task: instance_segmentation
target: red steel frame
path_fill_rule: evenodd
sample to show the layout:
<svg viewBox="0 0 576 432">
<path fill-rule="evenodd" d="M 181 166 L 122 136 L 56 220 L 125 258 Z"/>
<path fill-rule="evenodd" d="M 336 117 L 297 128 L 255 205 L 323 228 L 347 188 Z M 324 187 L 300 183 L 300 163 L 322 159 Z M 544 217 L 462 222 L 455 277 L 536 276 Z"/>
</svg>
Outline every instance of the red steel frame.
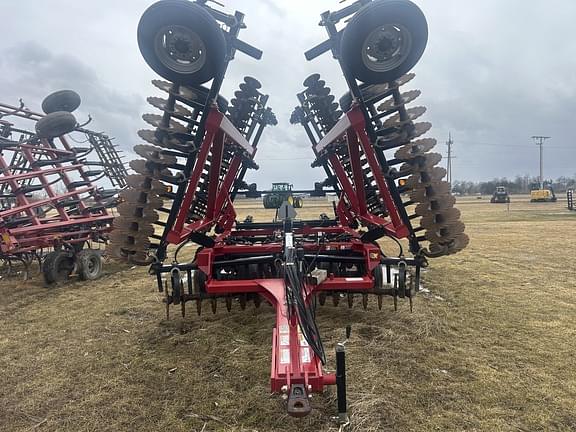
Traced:
<svg viewBox="0 0 576 432">
<path fill-rule="evenodd" d="M 76 156 L 75 152 L 64 137 L 58 137 L 63 149 L 53 148 L 46 139 L 41 139 L 38 145 L 24 144 L 17 143 L 4 149 L 14 152 L 20 152 L 26 159 L 30 168 L 25 174 L 17 172 L 11 168 L 1 154 L 0 157 L 0 183 L 8 183 L 16 199 L 17 206 L 0 212 L 0 222 L 18 214 L 26 214 L 28 220 L 13 228 L 0 227 L 0 251 L 5 254 L 15 255 L 53 246 L 57 243 L 80 243 L 93 239 L 97 239 L 104 233 L 110 231 L 113 217 L 104 209 L 89 213 L 81 195 L 95 191 L 95 186 L 90 183 L 65 193 L 57 193 L 51 185 L 47 176 L 57 174 L 69 191 L 72 181 L 68 173 L 76 171 L 83 181 L 90 181 L 82 163 L 75 162 L 70 165 L 63 165 L 57 161 L 59 157 Z M 33 178 L 37 178 L 48 198 L 30 201 L 20 189 L 19 181 Z M 65 208 L 56 204 L 68 198 L 79 200 L 78 208 L 80 214 L 75 215 L 67 213 Z M 41 218 L 34 213 L 33 209 L 52 204 L 59 215 Z M 51 167 L 39 167 L 34 164 L 39 159 L 34 155 L 40 155 L 55 160 Z"/>
<path fill-rule="evenodd" d="M 345 172 L 344 168 L 335 153 L 329 153 L 328 159 L 342 187 L 342 192 L 337 209 L 341 220 L 355 219 L 369 225 L 376 225 L 384 228 L 387 234 L 399 239 L 408 237 L 410 233 L 408 227 L 402 220 L 382 172 L 382 168 L 379 164 L 371 142 L 366 132 L 364 116 L 360 107 L 356 106 L 345 114 L 315 147 L 316 154 L 324 152 L 333 144 L 345 136 L 349 152 L 352 168 L 353 176 L 350 180 Z M 377 191 L 389 212 L 390 220 L 379 217 L 368 212 L 366 204 L 366 194 L 360 161 L 360 149 L 365 156 L 377 186 Z"/>
<path fill-rule="evenodd" d="M 335 384 L 336 377 L 332 374 L 324 375 L 320 360 L 300 335 L 296 314 L 286 302 L 285 293 L 285 280 L 279 279 L 217 280 L 212 271 L 219 256 L 282 254 L 284 246 L 282 241 L 252 245 L 230 244 L 224 240 L 239 237 L 273 236 L 275 229 L 233 229 L 236 215 L 229 197 L 229 192 L 241 163 L 240 155 L 235 156 L 226 175 L 220 180 L 220 161 L 225 144 L 233 144 L 241 146 L 253 156 L 255 151 L 223 115 L 213 108 L 206 123 L 206 132 L 175 223 L 167 236 L 168 243 L 179 244 L 186 240 L 192 232 L 207 232 L 217 223 L 222 230 L 213 247 L 205 247 L 196 255 L 196 265 L 207 277 L 205 287 L 207 296 L 222 296 L 255 293 L 265 298 L 276 310 L 276 324 L 273 335 L 271 378 L 271 391 L 276 392 L 286 391 L 294 384 L 303 384 L 308 392 L 321 392 L 325 385 Z M 317 285 L 305 284 L 306 301 L 310 300 L 317 291 L 346 291 L 358 293 L 374 292 L 375 282 L 371 272 L 380 264 L 381 252 L 376 245 L 361 242 L 359 232 L 348 227 L 348 222 L 357 220 L 366 225 L 383 227 L 389 235 L 402 239 L 409 235 L 409 229 L 401 220 L 365 129 L 365 121 L 360 108 L 352 108 L 318 144 L 315 149 L 317 154 L 345 136 L 352 164 L 353 178 L 349 179 L 336 155 L 327 156 L 343 188 L 336 211 L 341 225 L 329 227 L 304 227 L 293 230 L 294 237 L 324 234 L 348 234 L 351 239 L 344 242 L 330 242 L 320 245 L 321 252 L 336 251 L 354 251 L 362 257 L 366 271 L 363 277 L 336 277 L 332 275 Z M 389 212 L 390 220 L 369 213 L 366 204 L 366 197 L 360 163 L 360 150 L 365 155 L 375 178 L 379 194 Z M 208 210 L 205 219 L 186 224 L 187 212 L 194 198 L 203 167 L 210 152 L 212 157 L 209 173 Z M 304 252 L 314 253 L 318 252 L 318 245 L 304 243 Z"/>
</svg>

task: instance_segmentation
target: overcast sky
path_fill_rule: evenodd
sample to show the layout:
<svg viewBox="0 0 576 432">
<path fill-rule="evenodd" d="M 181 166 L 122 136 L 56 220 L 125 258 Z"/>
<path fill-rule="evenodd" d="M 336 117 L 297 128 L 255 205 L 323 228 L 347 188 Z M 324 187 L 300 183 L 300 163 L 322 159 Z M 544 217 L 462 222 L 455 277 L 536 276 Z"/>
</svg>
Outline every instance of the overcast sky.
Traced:
<svg viewBox="0 0 576 432">
<path fill-rule="evenodd" d="M 429 39 L 427 50 L 414 70 L 418 76 L 409 86 L 423 91 L 416 105 L 427 105 L 428 111 L 423 119 L 434 123 L 430 135 L 438 139 L 440 152 L 445 153 L 445 143 L 451 131 L 455 144 L 454 178 L 470 180 L 538 173 L 538 150 L 531 140 L 531 135 L 549 135 L 545 151 L 545 178 L 576 174 L 576 146 L 573 139 L 576 108 L 576 39 L 574 35 L 576 0 L 479 0 L 416 0 L 428 19 Z M 136 41 L 136 27 L 141 14 L 152 1 L 148 0 L 0 0 L 3 21 L 0 54 L 0 101 L 15 104 L 21 97 L 29 107 L 38 110 L 43 97 L 52 91 L 68 88 L 78 91 L 84 100 L 78 116 L 81 122 L 89 112 L 95 118 L 90 128 L 108 132 L 126 151 L 139 142 L 136 131 L 147 126 L 140 118 L 143 113 L 155 111 L 144 99 L 157 92 L 149 82 L 156 77 L 141 58 Z M 261 170 L 249 174 L 248 181 L 257 181 L 262 189 L 274 181 L 291 181 L 298 187 L 311 187 L 313 182 L 323 179 L 323 171 L 311 168 L 312 152 L 302 127 L 290 125 L 289 116 L 296 103 L 295 94 L 302 90 L 302 80 L 311 73 L 319 71 L 338 98 L 346 89 L 336 62 L 327 54 L 311 62 L 305 60 L 303 52 L 325 39 L 325 30 L 317 25 L 321 12 L 342 7 L 337 0 L 224 0 L 227 11 L 240 10 L 246 14 L 247 29 L 242 31 L 240 38 L 264 50 L 263 60 L 257 61 L 238 53 L 228 72 L 222 94 L 229 99 L 244 75 L 250 75 L 259 79 L 279 120 L 279 125 L 265 131 L 257 158 Z"/>
</svg>

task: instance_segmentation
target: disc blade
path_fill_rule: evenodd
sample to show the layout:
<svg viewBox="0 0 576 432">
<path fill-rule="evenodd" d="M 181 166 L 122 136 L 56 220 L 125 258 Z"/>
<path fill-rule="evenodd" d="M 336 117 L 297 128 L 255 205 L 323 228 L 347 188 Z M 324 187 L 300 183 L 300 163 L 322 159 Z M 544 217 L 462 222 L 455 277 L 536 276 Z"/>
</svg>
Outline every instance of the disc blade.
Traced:
<svg viewBox="0 0 576 432">
<path fill-rule="evenodd" d="M 126 177 L 126 182 L 129 187 L 139 190 L 146 191 L 151 191 L 157 194 L 160 194 L 168 192 L 168 187 L 161 182 L 155 179 L 139 174 L 131 174 Z"/>
<path fill-rule="evenodd" d="M 398 103 L 395 102 L 394 98 L 391 98 L 380 104 L 376 109 L 381 112 L 395 110 L 399 109 L 403 105 L 413 102 L 421 94 L 421 90 L 412 90 L 401 94 L 401 101 Z"/>
<path fill-rule="evenodd" d="M 439 229 L 445 226 L 449 226 L 460 220 L 461 215 L 460 211 L 456 208 L 453 207 L 442 212 L 429 213 L 421 218 L 420 224 L 423 228 L 430 229 Z"/>
<path fill-rule="evenodd" d="M 135 145 L 133 149 L 140 156 L 144 158 L 150 162 L 160 165 L 167 166 L 173 165 L 177 163 L 177 157 L 170 155 L 166 155 L 162 153 L 162 149 L 151 145 L 143 144 Z"/>
<path fill-rule="evenodd" d="M 403 160 L 409 160 L 426 153 L 432 149 L 437 143 L 436 139 L 430 138 L 426 138 L 411 142 L 399 148 L 396 152 L 394 156 L 395 158 Z"/>
<path fill-rule="evenodd" d="M 192 112 L 186 108 L 176 103 L 172 106 L 170 106 L 169 101 L 165 99 L 157 97 L 148 97 L 147 100 L 151 105 L 165 112 L 172 114 L 176 114 L 180 116 L 189 118 L 193 116 Z"/>
<path fill-rule="evenodd" d="M 449 194 L 451 190 L 451 187 L 449 183 L 444 181 L 440 181 L 432 184 L 428 186 L 419 187 L 410 192 L 410 196 L 412 200 L 419 203 L 427 201 L 431 201 L 434 197 Z"/>
<path fill-rule="evenodd" d="M 443 195 L 437 196 L 429 200 L 420 203 L 416 206 L 415 210 L 415 214 L 420 216 L 424 216 L 431 213 L 437 213 L 453 207 L 455 203 L 455 197 L 450 194 L 445 194 Z"/>
<path fill-rule="evenodd" d="M 446 170 L 441 167 L 433 167 L 430 171 L 426 171 L 410 175 L 405 181 L 405 185 L 407 188 L 414 189 L 424 186 L 429 186 L 436 183 L 444 178 L 446 174 Z"/>
<path fill-rule="evenodd" d="M 422 116 L 426 112 L 426 108 L 422 106 L 411 108 L 406 110 L 407 117 L 405 119 L 401 119 L 400 112 L 386 119 L 383 124 L 384 128 L 396 127 L 407 123 L 412 122 Z"/>
<path fill-rule="evenodd" d="M 453 239 L 458 235 L 463 233 L 465 229 L 465 225 L 460 221 L 458 221 L 448 226 L 444 226 L 427 230 L 425 234 L 426 239 L 433 243 L 443 243 L 449 241 Z"/>
<path fill-rule="evenodd" d="M 262 86 L 260 82 L 256 79 L 252 77 L 248 76 L 247 75 L 244 79 L 245 83 L 250 87 L 254 89 L 260 89 Z"/>
<path fill-rule="evenodd" d="M 156 212 L 154 208 L 150 207 L 146 204 L 143 204 L 131 202 L 123 202 L 118 205 L 117 209 L 119 214 L 123 217 L 140 217 L 149 219 L 151 222 L 154 218 L 158 218 L 158 214 Z"/>
</svg>

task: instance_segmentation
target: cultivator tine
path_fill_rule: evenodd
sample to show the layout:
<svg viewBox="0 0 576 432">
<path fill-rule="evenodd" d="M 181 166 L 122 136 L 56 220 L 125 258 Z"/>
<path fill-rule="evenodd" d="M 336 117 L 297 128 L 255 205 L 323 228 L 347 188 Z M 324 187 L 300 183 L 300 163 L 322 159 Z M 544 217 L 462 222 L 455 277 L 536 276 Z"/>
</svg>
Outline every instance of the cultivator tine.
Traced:
<svg viewBox="0 0 576 432">
<path fill-rule="evenodd" d="M 169 320 L 170 318 L 170 299 L 168 291 L 168 282 L 166 279 L 164 282 L 164 290 L 165 298 L 164 300 L 165 304 L 166 320 Z"/>
<path fill-rule="evenodd" d="M 326 299 L 327 296 L 325 292 L 324 293 L 323 291 L 318 294 L 318 300 L 320 305 L 323 306 L 325 305 Z"/>
<path fill-rule="evenodd" d="M 196 305 L 197 315 L 200 316 L 202 312 L 202 300 L 201 298 L 197 298 L 196 301 Z"/>
<path fill-rule="evenodd" d="M 364 293 L 362 295 L 362 305 L 364 310 L 367 310 L 368 304 L 368 294 Z"/>
<path fill-rule="evenodd" d="M 230 312 L 232 307 L 232 296 L 229 295 L 225 297 L 225 302 L 227 311 Z"/>
<path fill-rule="evenodd" d="M 347 299 L 348 307 L 351 308 L 353 307 L 354 301 L 354 294 L 352 293 L 347 293 Z"/>
<path fill-rule="evenodd" d="M 377 297 L 377 302 L 379 311 L 380 310 L 382 310 L 383 296 L 382 294 L 378 294 Z"/>
<path fill-rule="evenodd" d="M 336 292 L 333 292 L 332 295 L 332 300 L 333 306 L 337 307 L 340 301 L 340 293 Z"/>
<path fill-rule="evenodd" d="M 239 297 L 239 303 L 242 311 L 246 309 L 247 299 L 247 295 L 245 294 L 241 294 Z"/>
<path fill-rule="evenodd" d="M 216 297 L 213 297 L 210 299 L 211 303 L 211 309 L 213 314 L 216 314 L 217 310 L 217 305 L 218 305 Z"/>
</svg>

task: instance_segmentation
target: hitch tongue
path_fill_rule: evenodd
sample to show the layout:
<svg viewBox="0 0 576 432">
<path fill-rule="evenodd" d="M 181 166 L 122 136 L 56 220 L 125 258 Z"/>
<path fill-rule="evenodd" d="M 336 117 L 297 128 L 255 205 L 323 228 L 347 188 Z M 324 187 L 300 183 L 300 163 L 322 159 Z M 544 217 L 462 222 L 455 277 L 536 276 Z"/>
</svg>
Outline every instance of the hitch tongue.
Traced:
<svg viewBox="0 0 576 432">
<path fill-rule="evenodd" d="M 294 417 L 303 417 L 307 415 L 311 412 L 311 407 L 307 393 L 304 384 L 292 384 L 289 394 L 287 406 L 287 410 L 288 414 Z"/>
</svg>

